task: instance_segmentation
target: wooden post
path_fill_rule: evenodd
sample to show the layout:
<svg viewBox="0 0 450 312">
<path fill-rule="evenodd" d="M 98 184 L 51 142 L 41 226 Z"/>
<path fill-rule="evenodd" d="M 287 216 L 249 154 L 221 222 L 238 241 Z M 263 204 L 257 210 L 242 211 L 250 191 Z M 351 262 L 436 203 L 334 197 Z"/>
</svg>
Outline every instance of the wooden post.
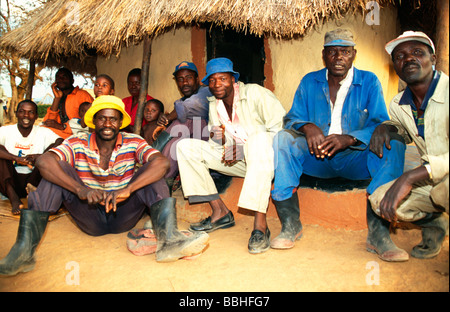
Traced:
<svg viewBox="0 0 450 312">
<path fill-rule="evenodd" d="M 436 43 L 435 41 L 436 49 L 437 62 L 436 66 L 437 70 L 441 70 L 448 75 L 449 65 L 449 36 L 448 38 L 449 30 L 449 0 L 437 0 L 437 10 L 436 33 Z"/>
<path fill-rule="evenodd" d="M 35 69 L 35 62 L 31 60 L 29 62 L 29 71 L 27 83 L 26 93 L 25 98 L 28 100 L 32 100 L 32 91 L 34 83 Z"/>
<path fill-rule="evenodd" d="M 141 86 L 140 90 L 138 107 L 135 120 L 134 129 L 134 134 L 140 134 L 142 126 L 143 115 L 144 105 L 146 101 L 146 96 L 148 92 L 148 83 L 149 69 L 151 53 L 151 38 L 148 36 L 144 38 L 143 55 L 141 73 L 141 81 L 140 79 Z"/>
</svg>

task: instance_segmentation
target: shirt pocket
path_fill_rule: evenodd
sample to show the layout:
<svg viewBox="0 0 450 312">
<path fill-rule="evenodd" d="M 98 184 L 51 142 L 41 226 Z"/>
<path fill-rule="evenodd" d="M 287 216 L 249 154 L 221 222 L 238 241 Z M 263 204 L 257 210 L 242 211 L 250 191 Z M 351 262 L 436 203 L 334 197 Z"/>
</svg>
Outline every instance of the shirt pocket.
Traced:
<svg viewBox="0 0 450 312">
<path fill-rule="evenodd" d="M 369 113 L 367 108 L 362 109 L 358 108 L 356 111 L 357 117 L 356 115 L 357 119 L 355 121 L 357 120 L 357 128 L 355 129 L 363 129 L 366 125 L 367 120 L 369 116 Z"/>
</svg>

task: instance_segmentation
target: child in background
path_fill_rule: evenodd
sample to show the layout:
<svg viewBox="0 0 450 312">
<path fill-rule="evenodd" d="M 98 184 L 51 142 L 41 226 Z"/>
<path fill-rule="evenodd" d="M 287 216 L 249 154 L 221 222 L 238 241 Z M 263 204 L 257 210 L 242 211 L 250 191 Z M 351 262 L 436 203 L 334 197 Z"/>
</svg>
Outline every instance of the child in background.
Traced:
<svg viewBox="0 0 450 312">
<path fill-rule="evenodd" d="M 106 74 L 102 74 L 97 76 L 94 84 L 94 94 L 96 98 L 102 95 L 114 95 L 115 92 L 114 87 L 115 89 L 115 84 L 112 78 Z"/>
<path fill-rule="evenodd" d="M 89 127 L 85 124 L 84 120 L 84 116 L 86 112 L 90 107 L 92 103 L 86 102 L 84 102 L 80 104 L 79 109 L 79 114 L 80 118 L 74 118 L 69 120 L 69 125 L 72 131 L 73 135 L 77 135 L 76 134 L 85 132 L 86 133 L 90 132 L 90 131 Z"/>
<path fill-rule="evenodd" d="M 153 144 L 155 140 L 153 137 L 153 133 L 157 126 L 157 122 L 160 114 L 164 113 L 164 106 L 162 102 L 156 99 L 151 99 L 146 102 L 144 108 L 144 119 L 146 123 L 142 128 L 141 132 L 141 136 L 151 145 Z"/>
</svg>

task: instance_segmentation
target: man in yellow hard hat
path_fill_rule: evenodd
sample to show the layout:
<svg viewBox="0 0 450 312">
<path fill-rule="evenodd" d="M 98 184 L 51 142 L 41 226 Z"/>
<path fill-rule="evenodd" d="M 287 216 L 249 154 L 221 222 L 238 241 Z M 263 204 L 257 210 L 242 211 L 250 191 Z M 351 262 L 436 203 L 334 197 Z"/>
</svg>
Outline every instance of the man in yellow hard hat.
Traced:
<svg viewBox="0 0 450 312">
<path fill-rule="evenodd" d="M 163 177 L 168 169 L 168 161 L 163 155 L 153 148 L 140 136 L 119 131 L 129 125 L 131 118 L 125 111 L 123 102 L 118 97 L 107 95 L 96 98 L 84 117 L 85 122 L 94 132 L 69 137 L 59 146 L 43 154 L 36 165 L 39 169 L 43 178 L 37 189 L 28 196 L 28 210 L 22 210 L 17 239 L 9 254 L 0 263 L 0 274 L 7 275 L 30 271 L 35 266 L 34 252 L 45 230 L 49 214 L 57 211 L 63 204 L 82 231 L 94 236 L 128 231 L 134 227 L 148 207 L 157 241 L 156 260 L 160 262 L 174 261 L 180 258 L 200 253 L 206 246 L 208 235 L 203 232 L 187 236 L 178 230 L 175 205 L 175 199 L 169 197 L 169 190 Z M 143 165 L 137 172 L 137 164 Z"/>
</svg>

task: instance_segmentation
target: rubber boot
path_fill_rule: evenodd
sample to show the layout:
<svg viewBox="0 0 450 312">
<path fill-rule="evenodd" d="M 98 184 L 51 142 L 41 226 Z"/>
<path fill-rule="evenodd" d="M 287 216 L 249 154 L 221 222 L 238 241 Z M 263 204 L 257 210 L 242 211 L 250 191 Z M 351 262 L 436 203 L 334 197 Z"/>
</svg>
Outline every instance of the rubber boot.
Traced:
<svg viewBox="0 0 450 312">
<path fill-rule="evenodd" d="M 281 201 L 274 201 L 274 202 L 282 227 L 280 234 L 271 242 L 271 248 L 278 249 L 289 249 L 294 247 L 294 242 L 302 237 L 302 225 L 300 221 L 300 213 L 298 197 L 296 191 L 291 198 Z"/>
<path fill-rule="evenodd" d="M 35 260 L 34 256 L 35 250 L 39 243 L 45 230 L 48 220 L 49 214 L 51 213 L 23 209 L 21 212 L 17 237 L 15 243 L 6 257 L 0 261 L 0 275 L 15 275 L 20 272 L 27 272 L 33 270 L 35 265 Z"/>
<path fill-rule="evenodd" d="M 440 253 L 441 247 L 446 235 L 448 229 L 449 223 L 448 215 L 438 212 L 440 213 L 428 213 L 423 219 L 413 222 L 415 224 L 422 227 L 422 239 L 421 243 L 414 247 L 411 252 L 411 256 L 416 258 L 425 259 L 432 258 L 436 256 Z"/>
<path fill-rule="evenodd" d="M 379 258 L 385 261 L 396 262 L 407 261 L 409 257 L 408 253 L 404 250 L 397 247 L 391 239 L 389 231 L 389 227 L 390 223 L 380 217 L 373 211 L 369 201 L 367 203 L 367 215 L 368 235 L 366 245 L 367 251 L 378 254 Z"/>
<path fill-rule="evenodd" d="M 153 229 L 157 239 L 156 262 L 166 262 L 175 261 L 181 258 L 200 254 L 206 247 L 210 236 L 204 232 L 197 232 L 190 236 L 187 236 L 177 229 L 176 208 L 176 199 L 171 197 L 161 200 L 150 207 L 150 215 L 153 225 Z"/>
</svg>

